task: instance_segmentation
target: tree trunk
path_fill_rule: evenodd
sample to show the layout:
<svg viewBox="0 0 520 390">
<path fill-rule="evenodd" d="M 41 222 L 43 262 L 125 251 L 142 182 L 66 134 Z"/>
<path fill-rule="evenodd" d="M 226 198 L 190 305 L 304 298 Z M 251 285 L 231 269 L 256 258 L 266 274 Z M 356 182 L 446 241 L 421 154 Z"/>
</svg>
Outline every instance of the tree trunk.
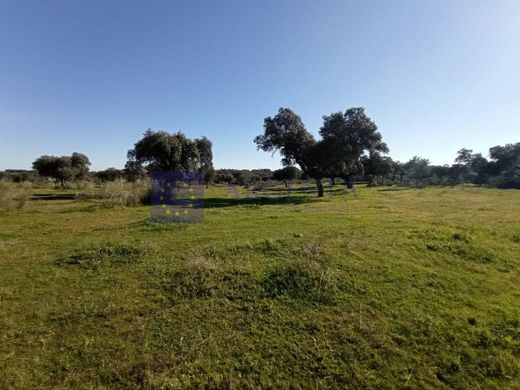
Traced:
<svg viewBox="0 0 520 390">
<path fill-rule="evenodd" d="M 354 183 L 352 176 L 348 176 L 346 179 L 346 184 L 348 189 L 353 189 Z"/>
<path fill-rule="evenodd" d="M 324 195 L 323 185 L 321 179 L 322 178 L 316 178 L 315 181 L 317 186 L 318 192 L 318 197 L 323 197 Z"/>
<path fill-rule="evenodd" d="M 288 184 L 287 180 L 284 180 L 285 188 L 289 187 L 288 186 Z"/>
<path fill-rule="evenodd" d="M 331 186 L 335 186 L 336 182 L 335 184 L 335 178 L 331 178 Z"/>
</svg>

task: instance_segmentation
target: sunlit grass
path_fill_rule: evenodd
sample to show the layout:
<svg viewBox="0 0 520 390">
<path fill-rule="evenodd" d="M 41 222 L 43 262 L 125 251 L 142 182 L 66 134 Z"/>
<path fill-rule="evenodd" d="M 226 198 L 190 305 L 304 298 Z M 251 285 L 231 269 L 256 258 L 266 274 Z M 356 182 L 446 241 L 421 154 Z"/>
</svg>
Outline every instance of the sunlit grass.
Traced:
<svg viewBox="0 0 520 390">
<path fill-rule="evenodd" d="M 400 387 L 513 388 L 520 385 L 520 192 L 472 187 L 411 189 L 393 188 L 358 188 L 357 198 L 338 186 L 323 199 L 316 199 L 312 188 L 285 194 L 281 187 L 263 195 L 240 189 L 239 194 L 226 187 L 212 187 L 206 192 L 207 202 L 204 224 L 152 224 L 149 206 L 103 208 L 101 200 L 54 199 L 29 201 L 23 209 L 0 212 L 0 388 L 76 387 L 83 388 L 199 387 L 299 387 L 314 388 L 361 387 L 384 388 Z"/>
</svg>

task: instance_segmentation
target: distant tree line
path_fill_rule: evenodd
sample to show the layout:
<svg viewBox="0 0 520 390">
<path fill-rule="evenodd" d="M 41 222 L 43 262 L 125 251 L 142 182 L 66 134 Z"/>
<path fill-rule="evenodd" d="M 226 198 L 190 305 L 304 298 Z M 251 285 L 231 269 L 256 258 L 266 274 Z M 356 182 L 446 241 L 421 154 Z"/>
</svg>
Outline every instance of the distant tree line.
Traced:
<svg viewBox="0 0 520 390">
<path fill-rule="evenodd" d="M 323 196 L 323 179 L 330 179 L 332 184 L 340 182 L 350 188 L 357 182 L 365 182 L 371 185 L 401 185 L 405 186 L 450 185 L 469 183 L 504 188 L 520 188 L 520 143 L 491 147 L 487 157 L 464 148 L 458 151 L 454 165 L 432 165 L 427 159 L 416 156 L 404 163 L 392 160 L 388 155 L 389 150 L 375 124 L 366 114 L 361 106 L 323 116 L 323 123 L 319 131 L 320 139 L 316 139 L 306 128 L 300 117 L 289 108 L 280 108 L 275 116 L 264 118 L 264 131 L 253 140 L 259 149 L 270 152 L 277 151 L 281 154 L 283 168 L 277 170 L 263 169 L 213 169 L 212 142 L 207 138 L 188 139 L 182 132 L 172 133 L 148 129 L 127 153 L 127 162 L 124 169 L 109 168 L 99 172 L 90 172 L 90 161 L 86 154 L 75 152 L 68 156 L 42 156 L 33 161 L 33 170 L 7 170 L 0 173 L 0 179 L 18 182 L 44 180 L 51 180 L 63 186 L 68 182 L 84 180 L 106 182 L 118 180 L 135 181 L 155 171 L 181 171 L 197 173 L 203 183 L 230 184 L 246 186 L 273 181 L 287 184 L 297 180 L 312 180 L 316 183 L 318 196 Z"/>
<path fill-rule="evenodd" d="M 416 156 L 405 163 L 397 162 L 388 157 L 375 156 L 362 158 L 364 169 L 364 179 L 372 185 L 395 184 L 413 186 L 436 185 L 454 185 L 464 183 L 470 183 L 501 188 L 513 188 L 520 189 L 520 143 L 496 146 L 489 149 L 488 159 L 479 153 L 475 153 L 471 150 L 464 148 L 458 151 L 453 165 L 432 165 L 427 159 Z"/>
<path fill-rule="evenodd" d="M 28 182 L 32 182 L 37 180 L 38 178 L 37 172 L 29 170 L 8 169 L 4 171 L 0 171 L 0 180 L 4 180 L 13 182 L 17 183 Z"/>
<path fill-rule="evenodd" d="M 263 182 L 274 181 L 283 182 L 287 186 L 289 182 L 302 179 L 304 178 L 301 171 L 298 168 L 291 166 L 276 170 L 264 169 L 243 170 L 235 169 L 224 169 L 216 170 L 214 181 L 217 184 L 231 184 L 247 186 L 250 185 Z"/>
<path fill-rule="evenodd" d="M 148 129 L 142 137 L 127 154 L 127 162 L 123 170 L 112 168 L 97 172 L 89 172 L 90 161 L 86 155 L 79 153 L 74 153 L 70 156 L 49 156 L 45 155 L 38 158 L 33 162 L 33 169 L 40 177 L 52 179 L 59 182 L 63 188 L 66 181 L 94 179 L 103 182 L 124 179 L 128 181 L 136 181 L 156 171 L 177 171 L 197 173 L 201 182 L 208 184 L 213 180 L 215 173 L 213 166 L 212 142 L 205 137 L 193 140 L 189 139 L 181 132 L 171 134 L 167 132 Z M 5 172 L 2 176 L 7 176 Z"/>
<path fill-rule="evenodd" d="M 330 178 L 333 184 L 336 178 L 340 178 L 351 189 L 355 180 L 366 180 L 370 185 L 387 184 L 413 185 L 418 186 L 431 184 L 438 185 L 452 185 L 462 183 L 484 184 L 501 188 L 520 188 L 520 143 L 495 146 L 489 150 L 489 161 L 479 153 L 474 154 L 472 150 L 460 149 L 453 165 L 434 166 L 426 159 L 416 156 L 405 163 L 395 162 L 387 155 L 389 150 L 375 124 L 365 113 L 363 107 L 348 108 L 344 113 L 338 112 L 323 117 L 323 124 L 319 132 L 321 139 L 317 140 L 307 130 L 300 117 L 289 108 L 280 108 L 275 116 L 264 118 L 264 132 L 253 140 L 261 150 L 272 152 L 277 150 L 282 156 L 282 165 L 289 166 L 296 164 L 302 169 L 303 176 L 315 179 L 319 197 L 323 196 L 322 178 Z"/>
</svg>

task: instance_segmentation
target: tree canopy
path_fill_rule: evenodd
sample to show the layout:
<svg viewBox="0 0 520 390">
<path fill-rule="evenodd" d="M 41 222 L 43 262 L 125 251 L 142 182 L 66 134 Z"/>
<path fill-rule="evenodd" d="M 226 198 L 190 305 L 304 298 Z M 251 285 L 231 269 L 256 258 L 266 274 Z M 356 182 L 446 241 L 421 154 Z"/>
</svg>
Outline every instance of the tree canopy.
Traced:
<svg viewBox="0 0 520 390">
<path fill-rule="evenodd" d="M 321 181 L 322 177 L 341 177 L 347 180 L 350 185 L 353 175 L 362 171 L 361 157 L 366 153 L 387 153 L 388 149 L 374 123 L 365 113 L 363 108 L 350 108 L 344 114 L 340 112 L 323 117 L 324 123 L 320 130 L 321 140 L 316 140 L 307 130 L 300 117 L 289 108 L 280 108 L 277 114 L 273 117 L 264 118 L 264 133 L 256 137 L 254 141 L 259 149 L 270 152 L 279 151 L 282 156 L 282 165 L 288 165 L 297 164 L 306 176 L 315 179 L 318 189 L 318 197 L 323 196 L 323 187 Z"/>
<path fill-rule="evenodd" d="M 90 162 L 88 157 L 84 154 L 75 152 L 70 156 L 60 156 L 62 157 L 44 155 L 36 159 L 33 163 L 33 169 L 37 171 L 40 176 L 45 177 L 49 177 L 59 181 L 63 187 L 65 181 L 74 180 L 80 180 L 86 178 L 89 171 Z"/>
<path fill-rule="evenodd" d="M 287 166 L 283 168 L 278 170 L 274 170 L 272 177 L 275 180 L 284 182 L 285 186 L 287 187 L 288 185 L 288 181 L 293 180 L 295 180 L 301 177 L 301 171 L 297 168 L 293 166 Z"/>
<path fill-rule="evenodd" d="M 210 181 L 214 174 L 213 164 L 212 145 L 211 141 L 205 137 L 198 139 L 192 140 L 187 137 L 181 132 L 171 134 L 164 131 L 155 131 L 149 128 L 144 134 L 142 139 L 135 144 L 133 149 L 128 151 L 128 161 L 126 167 L 127 176 L 135 176 L 139 174 L 142 167 L 149 173 L 156 171 L 198 172 L 206 183 Z"/>
<path fill-rule="evenodd" d="M 388 153 L 388 147 L 383 141 L 376 124 L 365 114 L 364 108 L 360 107 L 347 109 L 345 113 L 337 112 L 323 117 L 324 122 L 320 130 L 325 151 L 325 159 L 324 163 L 326 170 L 330 175 L 343 178 L 351 186 L 353 176 L 362 172 L 363 166 L 361 157 L 367 153 L 370 155 L 373 160 L 382 153 Z"/>
</svg>

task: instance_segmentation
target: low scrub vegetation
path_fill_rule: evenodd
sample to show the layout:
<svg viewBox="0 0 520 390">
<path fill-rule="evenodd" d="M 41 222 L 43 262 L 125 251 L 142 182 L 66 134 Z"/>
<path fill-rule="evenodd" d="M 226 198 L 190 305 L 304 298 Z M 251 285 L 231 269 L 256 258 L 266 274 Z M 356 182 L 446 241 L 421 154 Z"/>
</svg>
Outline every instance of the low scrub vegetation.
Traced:
<svg viewBox="0 0 520 390">
<path fill-rule="evenodd" d="M 309 303 L 332 303 L 345 284 L 338 279 L 338 274 L 327 266 L 311 260 L 302 259 L 290 260 L 281 264 L 268 266 L 263 270 L 254 272 L 246 267 L 238 265 L 222 264 L 219 260 L 210 258 L 200 254 L 191 254 L 182 266 L 171 272 L 167 272 L 163 277 L 163 289 L 174 303 L 180 303 L 184 299 L 201 299 L 218 298 L 236 301 L 253 301 L 265 299 L 295 299 L 304 300 Z M 251 251 L 260 250 L 264 254 L 265 246 L 248 246 Z"/>
<path fill-rule="evenodd" d="M 341 282 L 337 279 L 337 275 L 331 270 L 327 268 L 317 267 L 313 263 L 295 262 L 294 263 L 286 264 L 268 269 L 261 282 L 262 287 L 266 296 L 270 298 L 279 298 L 302 299 L 310 303 L 332 303 L 341 287 Z"/>
<path fill-rule="evenodd" d="M 20 183 L 15 183 L 9 182 L 5 180 L 0 180 L 0 209 L 8 210 L 11 209 L 19 209 L 23 207 L 31 196 L 31 191 L 32 187 L 30 183 L 26 182 Z"/>
<path fill-rule="evenodd" d="M 61 258 L 56 262 L 60 265 L 73 266 L 88 269 L 95 269 L 105 265 L 123 265 L 133 263 L 139 261 L 143 256 L 145 252 L 143 249 L 132 245 L 122 244 L 107 244 L 100 246 L 92 246 L 76 250 L 68 256 Z"/>
<path fill-rule="evenodd" d="M 424 242 L 425 247 L 429 250 L 440 254 L 447 253 L 454 255 L 464 260 L 482 262 L 486 263 L 496 261 L 496 254 L 489 248 L 480 244 L 470 233 L 463 231 L 452 232 L 438 229 L 431 229 L 431 230 L 419 232 L 417 234 Z"/>
<path fill-rule="evenodd" d="M 218 298 L 230 300 L 251 300 L 259 298 L 257 282 L 250 272 L 236 268 L 218 268 L 213 265 L 206 259 L 198 257 L 195 261 L 191 261 L 168 275 L 165 280 L 164 284 L 164 288 L 172 302 L 178 304 L 182 303 L 185 299 L 201 299 Z"/>
<path fill-rule="evenodd" d="M 121 206 L 125 207 L 142 205 L 151 203 L 151 184 L 149 180 L 141 179 L 134 182 L 129 182 L 119 179 L 119 180 L 104 183 L 101 190 L 102 203 L 106 206 Z"/>
</svg>

